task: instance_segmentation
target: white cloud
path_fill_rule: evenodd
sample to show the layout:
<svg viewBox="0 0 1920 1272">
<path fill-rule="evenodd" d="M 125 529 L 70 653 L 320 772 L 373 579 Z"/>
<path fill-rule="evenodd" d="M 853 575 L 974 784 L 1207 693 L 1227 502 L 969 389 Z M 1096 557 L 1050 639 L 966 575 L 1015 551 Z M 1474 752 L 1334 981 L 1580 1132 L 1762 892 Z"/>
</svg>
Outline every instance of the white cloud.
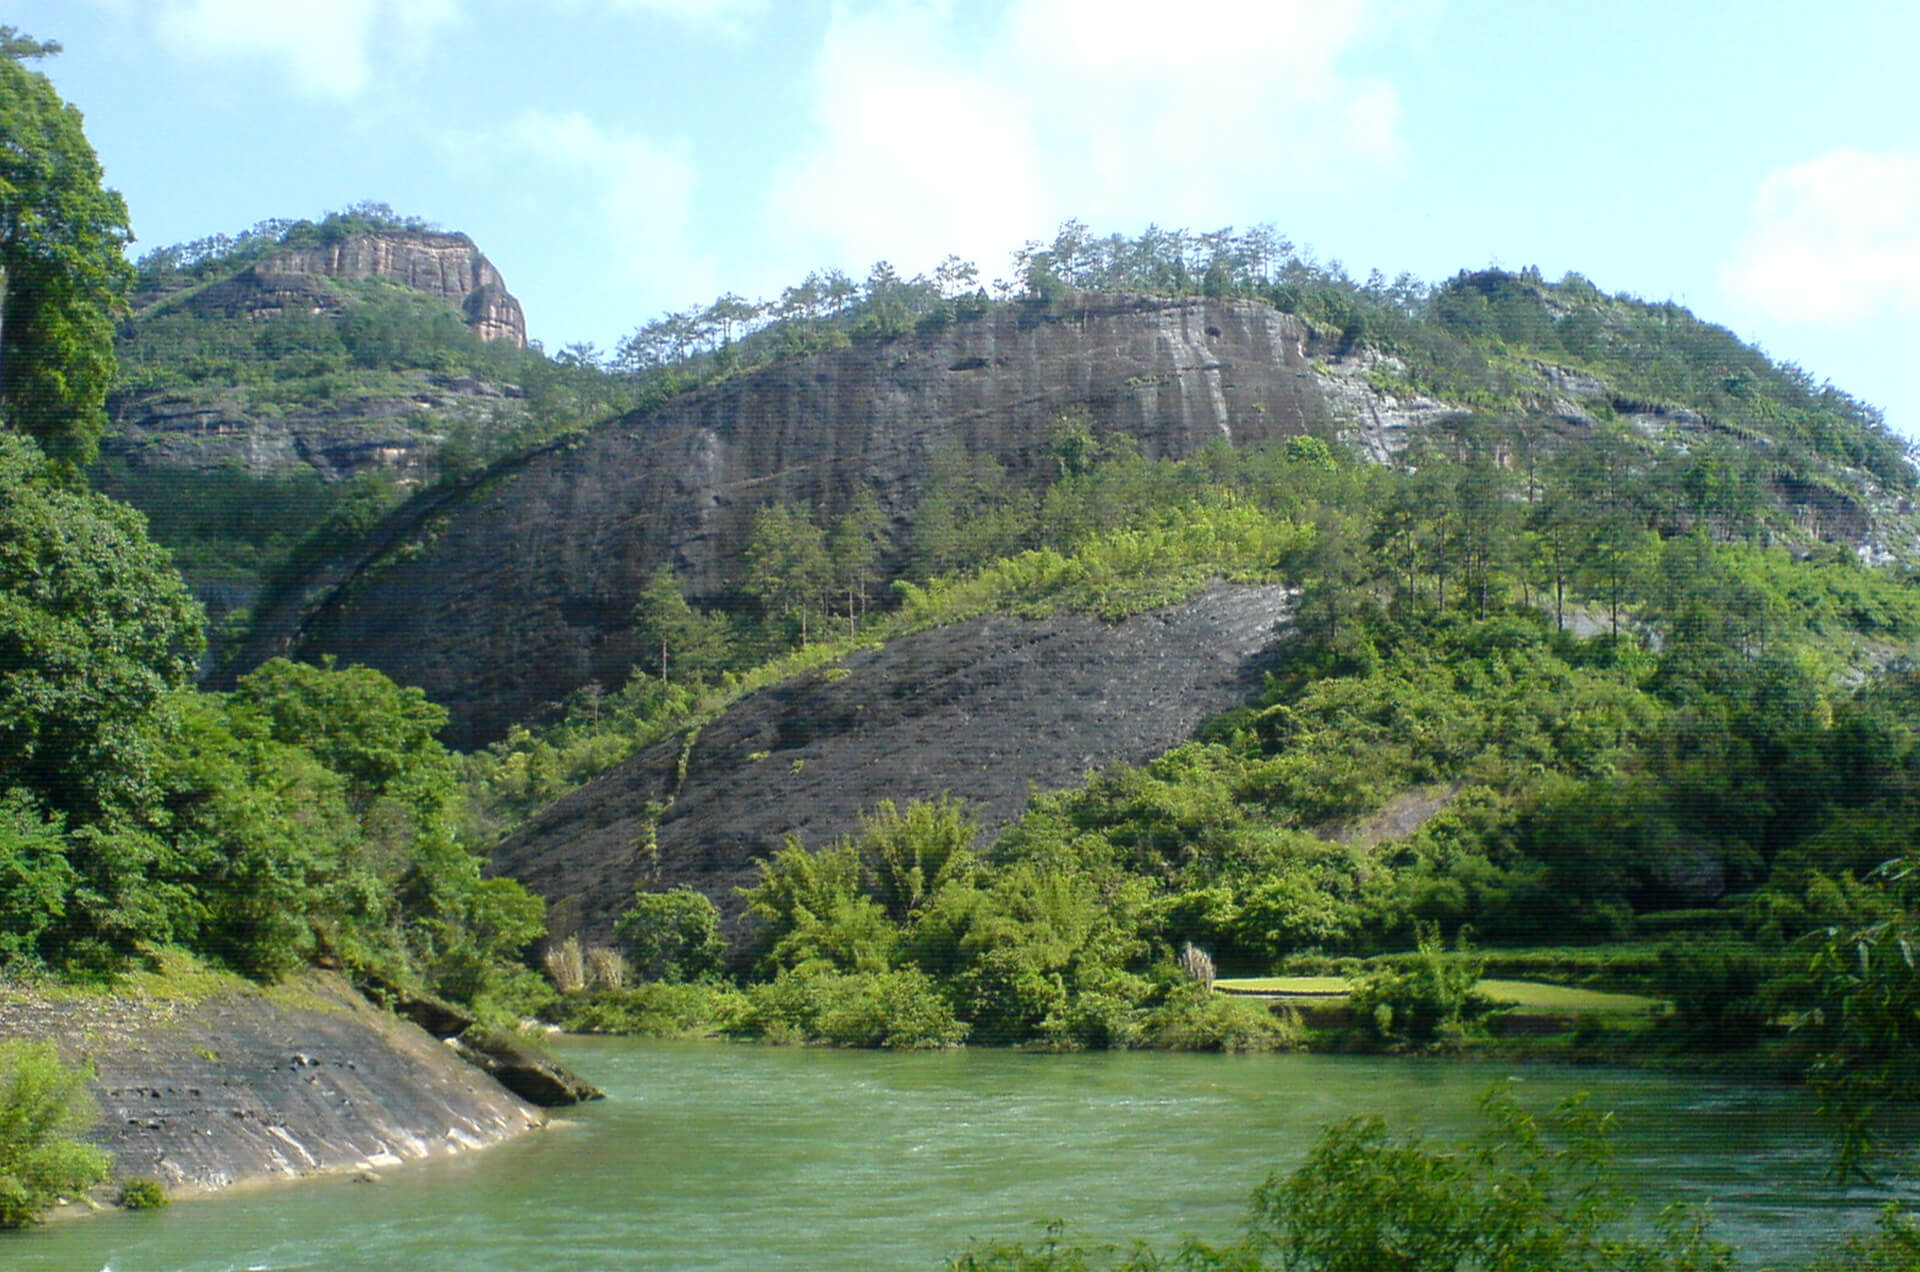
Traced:
<svg viewBox="0 0 1920 1272">
<path fill-rule="evenodd" d="M 930 0 L 837 6 L 811 74 L 813 140 L 779 173 L 772 196 L 773 218 L 796 242 L 790 254 L 817 258 L 821 248 L 850 264 L 854 253 L 890 255 L 901 268 L 922 269 L 950 250 L 973 257 L 989 272 L 1003 267 L 1008 249 L 1074 216 L 1101 230 L 1135 231 L 1150 221 L 1200 229 L 1286 217 L 1288 199 L 1348 178 L 1377 177 L 1398 159 L 1398 105 L 1391 87 L 1345 74 L 1340 63 L 1365 31 L 1363 6 L 1290 0 L 1214 0 L 1200 16 L 1184 17 L 1160 0 L 1011 0 L 999 21 L 981 24 L 977 7 Z"/>
<path fill-rule="evenodd" d="M 1873 154 L 1843 147 L 1766 177 L 1755 195 L 1749 224 L 1721 278 L 1733 296 L 1775 320 L 1838 324 L 1879 316 L 1920 317 L 1920 152 Z"/>
<path fill-rule="evenodd" d="M 564 170 L 566 178 L 554 188 L 591 190 L 619 281 L 645 284 L 649 292 L 664 296 L 700 296 L 712 286 L 712 271 L 692 251 L 690 217 L 696 175 L 683 147 L 666 147 L 646 137 L 604 130 L 583 114 L 528 111 L 510 126 L 504 141 L 522 153 L 530 175 L 543 167 Z"/>
<path fill-rule="evenodd" d="M 297 92 L 310 97 L 344 99 L 355 97 L 369 84 L 376 55 L 408 57 L 424 50 L 428 34 L 458 16 L 458 0 L 162 0 L 150 11 L 160 43 L 181 56 L 204 61 L 262 61 L 280 65 Z"/>
<path fill-rule="evenodd" d="M 769 0 L 605 0 L 613 8 L 639 11 L 668 19 L 690 28 L 711 30 L 730 37 L 744 37 L 753 21 L 766 14 Z"/>
</svg>

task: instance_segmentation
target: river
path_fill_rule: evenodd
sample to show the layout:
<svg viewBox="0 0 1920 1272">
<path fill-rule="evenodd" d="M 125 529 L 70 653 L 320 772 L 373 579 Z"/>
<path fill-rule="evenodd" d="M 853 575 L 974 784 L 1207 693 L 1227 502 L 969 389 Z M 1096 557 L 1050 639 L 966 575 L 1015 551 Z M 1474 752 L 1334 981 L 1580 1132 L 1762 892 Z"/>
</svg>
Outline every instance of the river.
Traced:
<svg viewBox="0 0 1920 1272">
<path fill-rule="evenodd" d="M 1087 1241 L 1233 1237 L 1250 1190 L 1270 1172 L 1297 1164 L 1321 1125 L 1364 1111 L 1443 1135 L 1471 1133 L 1478 1097 L 1494 1082 L 1511 1081 L 1522 1101 L 1543 1111 L 1576 1090 L 1619 1116 L 1618 1163 L 1650 1201 L 1711 1201 L 1716 1234 L 1740 1247 L 1748 1264 L 1791 1258 L 1868 1224 L 1888 1194 L 1823 1184 L 1826 1144 L 1805 1092 L 1635 1071 L 1298 1055 L 1231 1057 L 1137 1053 L 1051 1057 L 982 1049 L 916 1055 L 615 1040 L 567 1041 L 561 1056 L 607 1090 L 610 1100 L 571 1111 L 566 1124 L 486 1153 L 388 1171 L 378 1181 L 318 1180 L 179 1203 L 165 1210 L 69 1223 L 0 1238 L 0 1267 L 13 1272 L 233 1272 L 240 1269 L 459 1270 L 938 1269 L 971 1238 L 1034 1238 L 1049 1218 L 1072 1219 L 1074 1236 Z"/>
</svg>

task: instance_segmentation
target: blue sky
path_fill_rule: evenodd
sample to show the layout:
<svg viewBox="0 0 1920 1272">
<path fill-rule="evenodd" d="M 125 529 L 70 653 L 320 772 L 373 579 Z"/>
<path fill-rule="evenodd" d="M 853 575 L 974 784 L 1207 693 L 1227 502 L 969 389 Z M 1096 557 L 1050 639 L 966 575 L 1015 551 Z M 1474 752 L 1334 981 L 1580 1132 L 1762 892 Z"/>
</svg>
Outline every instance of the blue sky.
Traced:
<svg viewBox="0 0 1920 1272">
<path fill-rule="evenodd" d="M 829 265 L 861 277 L 881 258 L 912 274 L 955 252 L 1000 277 L 1014 248 L 1077 216 L 1099 233 L 1272 224 L 1325 259 L 1434 279 L 1490 264 L 1584 273 L 1605 289 L 1678 301 L 1883 409 L 1895 430 L 1920 437 L 1920 6 L 1909 0 L 1587 0 L 1210 0 L 110 0 L 12 0 L 4 20 L 67 50 L 41 66 L 76 105 L 146 248 L 372 199 L 474 236 L 526 306 L 531 333 L 552 349 L 586 339 L 608 348 L 646 319 L 732 291 L 760 298 Z"/>
</svg>

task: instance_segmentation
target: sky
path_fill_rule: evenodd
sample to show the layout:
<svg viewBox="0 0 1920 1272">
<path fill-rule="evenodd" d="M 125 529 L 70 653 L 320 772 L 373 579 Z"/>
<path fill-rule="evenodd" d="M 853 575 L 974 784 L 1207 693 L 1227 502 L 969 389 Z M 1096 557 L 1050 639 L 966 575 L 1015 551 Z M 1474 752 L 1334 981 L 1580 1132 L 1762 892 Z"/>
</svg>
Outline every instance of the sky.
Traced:
<svg viewBox="0 0 1920 1272">
<path fill-rule="evenodd" d="M 605 351 L 646 320 L 730 293 L 771 299 L 815 269 L 930 271 L 951 252 L 1002 278 L 1015 248 L 1077 218 L 1099 234 L 1271 224 L 1324 261 L 1435 280 L 1488 265 L 1582 273 L 1606 290 L 1680 303 L 1881 409 L 1896 432 L 1920 438 L 1920 4 L 1907 0 L 1076 0 L 9 0 L 2 20 L 65 50 L 39 66 L 81 111 L 110 183 L 127 197 L 140 250 L 374 201 L 472 236 L 525 305 L 530 333 L 550 350 L 589 340 Z"/>
</svg>

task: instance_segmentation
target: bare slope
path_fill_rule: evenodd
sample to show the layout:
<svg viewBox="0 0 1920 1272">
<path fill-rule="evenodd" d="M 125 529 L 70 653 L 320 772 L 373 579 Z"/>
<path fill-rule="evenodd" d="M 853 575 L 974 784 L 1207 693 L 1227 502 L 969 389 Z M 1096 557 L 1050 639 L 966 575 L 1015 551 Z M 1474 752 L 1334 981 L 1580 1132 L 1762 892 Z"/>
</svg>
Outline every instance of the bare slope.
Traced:
<svg viewBox="0 0 1920 1272">
<path fill-rule="evenodd" d="M 753 858 L 770 856 L 789 832 L 816 848 L 854 829 L 858 812 L 886 799 L 932 798 L 946 792 L 973 801 L 989 834 L 1017 816 L 1032 791 L 1077 784 L 1088 771 L 1116 761 L 1141 762 L 1186 739 L 1208 718 L 1243 703 L 1259 684 L 1276 625 L 1288 608 L 1282 588 L 1223 586 L 1185 604 L 1110 623 L 1078 614 L 1029 621 L 996 615 L 912 635 L 743 700 L 684 747 L 677 739 L 657 746 L 557 802 L 495 851 L 494 867 L 549 897 L 554 931 L 604 940 L 638 883 L 660 888 L 687 882 L 710 895 L 735 925 L 741 908 L 733 888 L 754 881 Z M 649 824 L 657 815 L 657 857 L 649 848 Z"/>
</svg>

